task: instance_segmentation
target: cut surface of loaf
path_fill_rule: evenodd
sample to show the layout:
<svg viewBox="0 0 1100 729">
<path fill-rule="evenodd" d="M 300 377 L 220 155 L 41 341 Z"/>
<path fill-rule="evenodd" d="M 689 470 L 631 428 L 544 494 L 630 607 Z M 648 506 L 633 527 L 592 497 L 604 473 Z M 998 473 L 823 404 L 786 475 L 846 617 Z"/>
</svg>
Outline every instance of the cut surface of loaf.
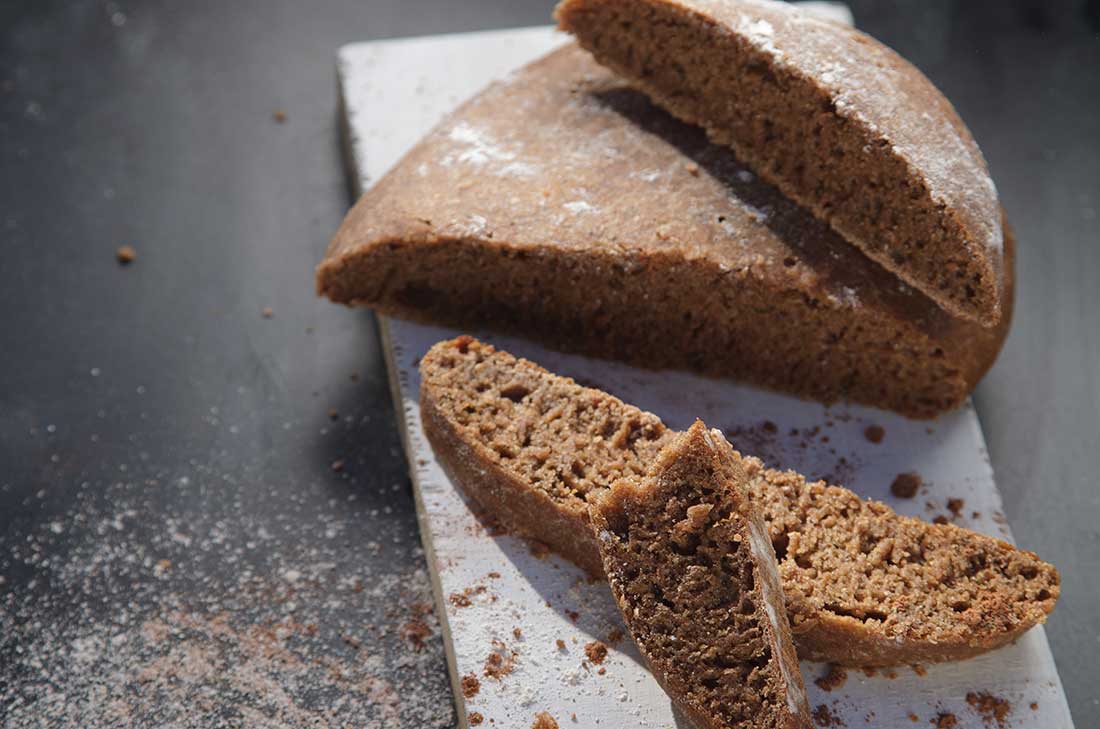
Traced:
<svg viewBox="0 0 1100 729">
<path fill-rule="evenodd" d="M 769 0 L 563 0 L 555 12 L 561 27 L 570 32 L 603 63 L 622 74 L 679 118 L 704 127 L 714 141 L 730 146 L 761 175 L 828 222 L 850 242 L 954 314 L 992 327 L 1001 317 L 1003 237 L 997 193 L 980 150 L 953 107 L 919 70 L 871 37 L 845 25 L 817 17 L 788 3 Z"/>
<path fill-rule="evenodd" d="M 992 330 L 957 320 L 858 252 L 823 223 L 756 178 L 726 147 L 709 144 L 703 131 L 677 121 L 574 45 L 561 49 L 493 85 L 452 114 L 360 199 L 342 224 L 317 272 L 318 290 L 336 302 L 369 305 L 385 313 L 464 327 L 487 327 L 524 334 L 558 348 L 654 368 L 688 368 L 828 402 L 845 398 L 919 417 L 930 417 L 961 404 L 999 352 L 1009 321 Z"/>
<path fill-rule="evenodd" d="M 656 458 L 646 478 L 621 480 L 593 496 L 589 510 L 608 582 L 633 637 L 658 681 L 699 729 L 810 729 L 813 725 L 786 614 L 775 555 L 756 502 L 748 497 L 748 478 L 724 437 L 698 421 L 686 432 L 674 437 Z"/>
<path fill-rule="evenodd" d="M 1058 598 L 1061 583 L 1057 571 L 1032 553 L 987 536 L 952 525 L 937 525 L 898 515 L 882 503 L 863 500 L 849 490 L 822 482 L 808 483 L 796 473 L 766 469 L 756 458 L 740 457 L 776 551 L 790 621 L 801 657 L 851 666 L 880 666 L 962 659 L 1004 645 L 1046 618 Z M 678 435 L 654 415 L 468 337 L 437 343 L 421 360 L 421 408 L 423 427 L 438 457 L 464 492 L 517 533 L 541 541 L 596 576 L 603 572 L 589 518 L 587 499 L 621 479 L 645 477 L 661 449 Z"/>
</svg>

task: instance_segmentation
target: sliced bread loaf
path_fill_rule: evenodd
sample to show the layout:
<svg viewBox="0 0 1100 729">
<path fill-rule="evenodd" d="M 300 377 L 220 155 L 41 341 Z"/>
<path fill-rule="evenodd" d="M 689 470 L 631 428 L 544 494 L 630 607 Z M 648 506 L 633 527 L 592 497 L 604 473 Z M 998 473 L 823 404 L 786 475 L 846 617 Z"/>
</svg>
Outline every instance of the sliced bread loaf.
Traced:
<svg viewBox="0 0 1100 729">
<path fill-rule="evenodd" d="M 992 326 L 1002 317 L 1003 239 L 998 197 L 981 152 L 953 107 L 919 70 L 876 40 L 852 28 L 814 16 L 789 3 L 770 0 L 563 0 L 555 12 L 561 27 L 573 33 L 600 62 L 621 73 L 677 117 L 705 127 L 713 141 L 733 147 L 756 172 L 827 221 L 851 243 L 955 315 Z"/>
<path fill-rule="evenodd" d="M 849 490 L 820 482 L 808 483 L 798 474 L 765 469 L 756 458 L 741 458 L 775 548 L 792 629 L 801 657 L 855 666 L 879 666 L 960 659 L 1004 645 L 1045 619 L 1059 597 L 1058 571 L 1033 554 L 996 539 L 951 525 L 932 524 L 898 515 L 884 504 L 863 500 Z M 422 425 L 439 458 L 463 491 L 517 533 L 540 541 L 595 575 L 603 574 L 597 542 L 589 522 L 587 499 L 621 479 L 644 477 L 662 449 L 678 435 L 653 415 L 466 336 L 435 345 L 420 361 Z"/>
<path fill-rule="evenodd" d="M 622 480 L 594 495 L 589 509 L 607 579 L 633 637 L 665 691 L 700 729 L 810 729 L 813 724 L 785 609 L 775 554 L 756 502 L 748 496 L 749 480 L 725 438 L 697 421 L 688 431 L 673 438 L 654 461 L 646 478 Z"/>
<path fill-rule="evenodd" d="M 960 322 L 865 257 L 818 220 L 754 177 L 726 148 L 709 144 L 700 130 L 674 120 L 576 46 L 568 46 L 495 84 L 450 116 L 361 198 L 343 223 L 316 275 L 319 290 L 334 301 L 368 305 L 386 313 L 466 327 L 485 326 L 517 332 L 557 347 L 652 367 L 691 368 L 825 401 L 846 398 L 920 417 L 929 417 L 961 403 L 997 355 L 1006 332 L 1007 316 L 995 330 Z"/>
</svg>

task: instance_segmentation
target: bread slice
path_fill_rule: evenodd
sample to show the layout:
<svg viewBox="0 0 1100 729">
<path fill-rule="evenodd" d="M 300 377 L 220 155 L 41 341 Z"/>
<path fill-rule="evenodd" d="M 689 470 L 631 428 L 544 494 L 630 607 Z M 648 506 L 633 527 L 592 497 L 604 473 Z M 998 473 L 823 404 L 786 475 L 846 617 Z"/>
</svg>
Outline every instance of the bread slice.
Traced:
<svg viewBox="0 0 1100 729">
<path fill-rule="evenodd" d="M 765 179 L 827 221 L 850 242 L 951 313 L 992 327 L 1003 314 L 1003 237 L 997 193 L 980 150 L 954 108 L 919 70 L 870 36 L 787 3 L 768 0 L 563 0 L 555 12 L 561 27 L 570 32 L 601 62 L 623 75 L 680 119 L 705 127 L 713 141 L 731 146 Z"/>
<path fill-rule="evenodd" d="M 622 480 L 594 496 L 589 510 L 609 584 L 633 637 L 653 673 L 680 709 L 701 729 L 809 729 L 813 726 L 797 657 L 786 615 L 775 554 L 757 505 L 748 495 L 749 481 L 725 438 L 697 421 L 688 431 L 677 436 L 666 446 L 643 479 Z"/>
<path fill-rule="evenodd" d="M 446 119 L 360 200 L 343 223 L 316 275 L 319 291 L 334 301 L 371 306 L 385 313 L 464 327 L 487 327 L 524 334 L 555 347 L 655 368 L 689 368 L 825 401 L 846 398 L 919 417 L 929 417 L 961 403 L 997 355 L 1008 321 L 991 330 L 955 319 L 848 245 L 825 225 L 757 179 L 726 148 L 709 144 L 701 130 L 676 121 L 577 47 L 569 45 L 492 86 Z"/>
<path fill-rule="evenodd" d="M 1059 572 L 1034 554 L 973 531 L 901 516 L 882 503 L 862 500 L 852 491 L 820 482 L 807 483 L 799 474 L 766 469 L 756 458 L 741 457 L 775 546 L 792 629 L 801 657 L 853 666 L 881 666 L 962 659 L 1002 646 L 1047 618 L 1059 595 Z M 596 576 L 603 573 L 588 515 L 587 499 L 621 479 L 644 477 L 660 451 L 677 435 L 653 415 L 473 339 L 464 337 L 436 344 L 421 360 L 421 412 L 424 431 L 456 484 L 516 533 L 539 540 Z"/>
</svg>

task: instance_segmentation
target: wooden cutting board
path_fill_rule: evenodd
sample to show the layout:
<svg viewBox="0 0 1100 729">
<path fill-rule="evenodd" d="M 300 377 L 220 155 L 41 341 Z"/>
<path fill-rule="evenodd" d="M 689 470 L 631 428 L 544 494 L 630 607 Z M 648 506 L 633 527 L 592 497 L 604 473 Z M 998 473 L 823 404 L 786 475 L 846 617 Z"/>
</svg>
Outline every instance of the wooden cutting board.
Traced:
<svg viewBox="0 0 1100 729">
<path fill-rule="evenodd" d="M 380 317 L 381 331 L 406 453 L 409 461 L 460 722 L 465 727 L 482 716 L 482 727 L 529 728 L 538 712 L 548 712 L 563 727 L 685 727 L 627 637 L 614 643 L 602 666 L 586 659 L 585 645 L 614 636 L 623 626 L 606 584 L 587 582 L 579 570 L 554 556 L 534 554 L 524 541 L 488 531 L 437 463 L 420 427 L 418 359 L 436 342 L 464 332 Z M 762 457 L 767 463 L 844 484 L 865 497 L 884 501 L 902 513 L 929 519 L 944 514 L 963 526 L 1010 540 L 977 416 L 970 404 L 932 423 L 910 421 L 894 414 L 856 406 L 827 407 L 736 384 L 674 372 L 653 372 L 551 351 L 523 339 L 471 332 L 501 348 L 608 391 L 661 417 L 670 427 L 685 428 L 697 417 L 725 430 L 738 448 Z M 338 59 L 348 160 L 359 189 L 367 189 L 448 111 L 489 83 L 568 40 L 546 27 L 360 43 L 341 48 Z M 960 727 L 998 726 L 967 703 L 967 693 L 987 693 L 1012 704 L 1003 726 L 1040 729 L 1073 727 L 1043 628 L 1035 628 L 1014 645 L 970 661 L 869 675 L 852 671 L 843 685 L 828 692 L 813 684 L 827 669 L 825 665 L 802 663 L 812 707 L 819 707 L 819 721 L 852 728 L 926 726 L 943 713 L 954 713 Z M 892 498 L 888 488 L 898 473 L 919 472 L 925 485 L 915 499 Z M 863 434 L 870 424 L 884 428 L 886 438 L 874 445 Z M 492 654 L 501 655 L 499 678 L 485 675 Z M 476 677 L 478 693 L 463 696 L 463 676 Z M 948 499 L 964 500 L 957 516 L 947 510 Z"/>
</svg>

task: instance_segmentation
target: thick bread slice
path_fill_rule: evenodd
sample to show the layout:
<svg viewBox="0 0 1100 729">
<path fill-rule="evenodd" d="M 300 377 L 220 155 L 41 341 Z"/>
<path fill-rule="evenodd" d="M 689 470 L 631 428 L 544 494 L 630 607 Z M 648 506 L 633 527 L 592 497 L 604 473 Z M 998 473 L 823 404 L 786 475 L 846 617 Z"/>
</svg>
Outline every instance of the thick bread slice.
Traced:
<svg viewBox="0 0 1100 729">
<path fill-rule="evenodd" d="M 1002 225 L 997 193 L 980 150 L 954 108 L 919 70 L 873 38 L 845 25 L 822 19 L 791 4 L 769 0 L 563 0 L 555 13 L 562 28 L 573 33 L 597 60 L 625 76 L 678 118 L 705 127 L 713 141 L 730 146 L 764 178 L 827 221 L 851 243 L 955 315 L 992 327 L 1002 315 Z"/>
<path fill-rule="evenodd" d="M 742 457 L 775 546 L 791 625 L 801 657 L 855 666 L 880 666 L 961 659 L 1004 645 L 1047 618 L 1060 594 L 1058 571 L 1032 553 L 966 529 L 900 516 L 882 503 L 863 500 L 849 490 L 820 482 L 808 483 L 798 474 L 765 469 L 756 458 Z M 437 344 L 421 359 L 421 410 L 424 429 L 439 458 L 465 492 L 515 532 L 539 540 L 596 576 L 602 573 L 596 540 L 589 525 L 586 498 L 619 480 L 644 476 L 662 448 L 677 435 L 652 414 L 467 337 Z"/>
<path fill-rule="evenodd" d="M 775 554 L 756 502 L 748 496 L 749 481 L 731 447 L 719 431 L 710 432 L 698 421 L 670 442 L 654 462 L 648 477 L 620 481 L 594 496 L 589 510 L 609 584 L 633 637 L 659 683 L 700 729 L 810 729 L 813 725 L 783 600 Z"/>
<path fill-rule="evenodd" d="M 993 361 L 1006 334 L 1007 316 L 995 330 L 960 322 L 865 257 L 818 220 L 757 179 L 724 147 L 709 144 L 702 131 L 674 120 L 576 46 L 568 46 L 493 85 L 446 119 L 360 200 L 343 223 L 316 275 L 319 290 L 334 301 L 368 305 L 386 313 L 466 327 L 487 326 L 536 338 L 552 346 L 651 367 L 685 367 L 825 401 L 845 398 L 927 418 L 961 403 Z"/>
</svg>

